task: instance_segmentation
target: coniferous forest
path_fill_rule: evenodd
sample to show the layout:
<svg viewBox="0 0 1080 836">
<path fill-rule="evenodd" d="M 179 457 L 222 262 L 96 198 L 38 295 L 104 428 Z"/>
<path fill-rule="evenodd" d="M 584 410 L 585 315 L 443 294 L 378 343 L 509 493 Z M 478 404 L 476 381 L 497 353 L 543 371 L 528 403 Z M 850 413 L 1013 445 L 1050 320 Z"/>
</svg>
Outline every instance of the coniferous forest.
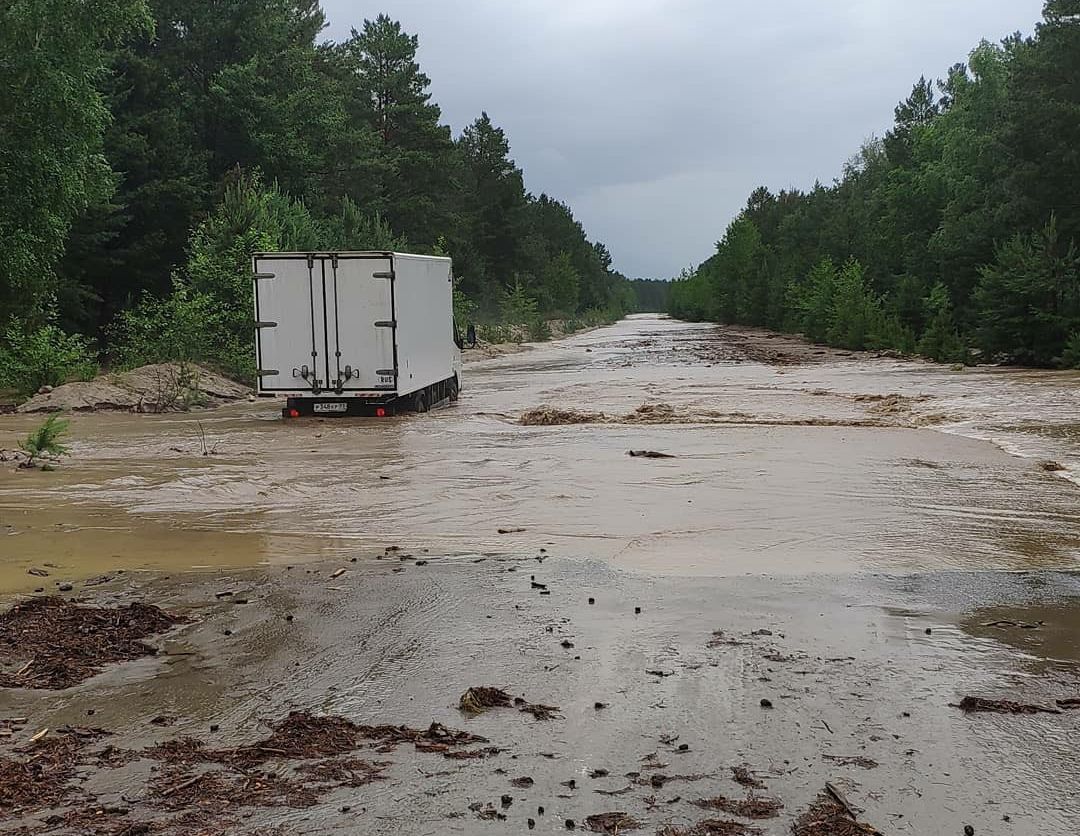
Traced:
<svg viewBox="0 0 1080 836">
<path fill-rule="evenodd" d="M 1080 1 L 1049 0 L 1033 37 L 1012 36 L 999 44 L 984 42 L 935 82 L 922 77 L 895 110 L 895 123 L 882 138 L 865 142 L 832 185 L 816 184 L 810 191 L 756 189 L 720 239 L 714 255 L 671 285 L 670 311 L 681 318 L 751 324 L 804 333 L 811 340 L 854 349 L 893 349 L 951 363 L 1001 361 L 1043 366 L 1080 367 Z"/>
<path fill-rule="evenodd" d="M 456 307 L 461 319 L 526 325 L 534 338 L 544 337 L 545 316 L 596 322 L 613 319 L 634 305 L 632 289 L 613 269 L 608 249 L 589 239 L 569 207 L 552 196 L 528 194 L 505 133 L 483 112 L 456 137 L 444 123 L 416 57 L 419 39 L 385 15 L 367 21 L 340 44 L 324 40 L 325 19 L 317 0 L 83 0 L 12 0 L 0 14 L 0 241 L 0 388 L 24 392 L 96 371 L 99 362 L 115 367 L 165 360 L 200 360 L 248 380 L 253 372 L 250 261 L 251 251 L 392 249 L 452 255 L 458 280 Z"/>
</svg>

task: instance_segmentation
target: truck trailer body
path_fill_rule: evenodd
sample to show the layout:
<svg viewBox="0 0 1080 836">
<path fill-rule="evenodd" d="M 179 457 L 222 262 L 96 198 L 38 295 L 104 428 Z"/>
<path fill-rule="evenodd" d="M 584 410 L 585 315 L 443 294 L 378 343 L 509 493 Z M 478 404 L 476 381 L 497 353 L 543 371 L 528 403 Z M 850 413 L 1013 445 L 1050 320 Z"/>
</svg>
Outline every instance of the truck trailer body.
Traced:
<svg viewBox="0 0 1080 836">
<path fill-rule="evenodd" d="M 257 253 L 253 258 L 258 396 L 286 398 L 285 417 L 314 414 L 387 415 L 407 409 L 423 411 L 443 401 L 456 399 L 461 385 L 461 353 L 454 334 L 452 268 L 450 258 L 383 252 L 333 252 L 325 253 Z"/>
</svg>

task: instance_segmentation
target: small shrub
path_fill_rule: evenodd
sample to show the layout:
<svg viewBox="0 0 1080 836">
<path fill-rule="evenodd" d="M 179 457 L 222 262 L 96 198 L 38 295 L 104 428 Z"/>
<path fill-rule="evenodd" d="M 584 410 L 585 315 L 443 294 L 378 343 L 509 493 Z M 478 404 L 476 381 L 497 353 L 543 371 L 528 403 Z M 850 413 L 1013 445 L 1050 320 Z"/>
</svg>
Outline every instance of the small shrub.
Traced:
<svg viewBox="0 0 1080 836">
<path fill-rule="evenodd" d="M 519 278 L 515 278 L 514 286 L 507 290 L 502 302 L 502 319 L 510 324 L 523 324 L 531 322 L 539 316 L 539 307 L 536 300 L 522 284 Z"/>
<path fill-rule="evenodd" d="M 550 340 L 552 336 L 552 331 L 547 321 L 543 318 L 537 317 L 528 323 L 528 331 L 530 341 L 539 342 Z"/>
<path fill-rule="evenodd" d="M 67 434 L 69 427 L 69 421 L 53 413 L 38 428 L 33 431 L 19 445 L 28 457 L 19 467 L 30 468 L 37 466 L 38 460 L 44 457 L 58 458 L 69 453 L 68 448 L 61 443 L 63 436 Z"/>
<path fill-rule="evenodd" d="M 1065 368 L 1080 368 L 1080 332 L 1073 332 L 1068 339 L 1062 354 L 1061 365 Z"/>
<path fill-rule="evenodd" d="M 35 329 L 28 329 L 16 320 L 9 324 L 0 341 L 0 387 L 12 389 L 19 395 L 31 396 L 44 386 L 56 386 L 74 379 L 91 379 L 97 372 L 97 365 L 88 339 L 79 334 L 68 334 L 51 323 Z"/>
</svg>

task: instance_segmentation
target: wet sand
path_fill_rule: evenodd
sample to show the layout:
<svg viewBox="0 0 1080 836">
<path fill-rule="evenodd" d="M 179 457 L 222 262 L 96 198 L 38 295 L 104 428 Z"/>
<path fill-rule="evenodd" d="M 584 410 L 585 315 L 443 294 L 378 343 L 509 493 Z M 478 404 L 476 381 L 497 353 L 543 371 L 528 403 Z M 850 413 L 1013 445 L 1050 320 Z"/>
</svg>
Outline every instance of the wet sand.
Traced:
<svg viewBox="0 0 1080 836">
<path fill-rule="evenodd" d="M 639 318 L 533 350 L 471 365 L 461 405 L 430 415 L 381 422 L 277 421 L 273 405 L 248 403 L 196 416 L 82 415 L 73 420 L 75 456 L 56 473 L 0 473 L 0 585 L 12 594 L 74 582 L 75 593 L 97 604 L 149 601 L 195 618 L 153 643 L 164 652 L 107 671 L 67 691 L 0 690 L 0 718 L 26 716 L 25 731 L 0 744 L 0 759 L 42 727 L 93 724 L 117 733 L 112 746 L 137 749 L 193 734 L 216 747 L 251 742 L 294 707 L 362 722 L 427 727 L 433 720 L 486 737 L 504 752 L 484 759 L 455 762 L 404 746 L 391 753 L 359 752 L 388 762 L 387 780 L 324 794 L 315 806 L 229 809 L 217 833 L 565 833 L 565 819 L 581 828 L 588 815 L 624 810 L 651 832 L 715 817 L 690 802 L 746 795 L 730 768 L 746 765 L 780 801 L 778 817 L 753 822 L 763 833 L 783 834 L 830 781 L 884 834 L 1071 834 L 1080 831 L 1079 711 L 1034 715 L 965 714 L 953 706 L 965 695 L 1049 705 L 1080 695 L 1079 518 L 1076 485 L 1038 466 L 1039 459 L 1073 460 L 1068 426 L 1080 424 L 1072 376 L 938 368 L 803 347 L 788 338 Z M 25 824 L 32 832 L 122 832 L 126 822 L 168 818 L 148 786 L 151 762 L 85 770 L 97 806 L 128 810 L 104 816 L 117 830 L 47 830 L 48 810 L 16 817 L 0 811 L 0 832 Z M 626 416 L 644 403 L 668 403 L 685 423 L 523 427 L 519 415 L 543 404 Z M 560 715 L 547 722 L 504 708 L 469 719 L 455 707 L 470 685 L 501 686 Z M 0 419 L 0 448 L 32 423 Z M 676 459 L 631 459 L 627 449 L 663 450 Z M 492 805 L 506 820 L 481 820 L 470 805 Z M 196 421 L 217 453 L 203 457 Z M 152 726 L 151 718 L 174 714 L 174 726 Z"/>
</svg>

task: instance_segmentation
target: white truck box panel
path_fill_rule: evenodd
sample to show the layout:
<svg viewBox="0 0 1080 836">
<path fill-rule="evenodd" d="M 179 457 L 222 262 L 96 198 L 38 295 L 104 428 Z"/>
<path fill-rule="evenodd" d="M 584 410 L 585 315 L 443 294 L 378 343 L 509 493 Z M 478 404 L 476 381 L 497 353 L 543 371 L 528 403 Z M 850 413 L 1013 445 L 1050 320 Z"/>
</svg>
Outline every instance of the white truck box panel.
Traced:
<svg viewBox="0 0 1080 836">
<path fill-rule="evenodd" d="M 451 259 L 447 258 L 394 254 L 394 299 L 399 367 L 398 390 L 400 395 L 410 394 L 432 384 L 448 379 L 455 374 L 455 358 L 457 351 L 453 338 Z"/>
</svg>

